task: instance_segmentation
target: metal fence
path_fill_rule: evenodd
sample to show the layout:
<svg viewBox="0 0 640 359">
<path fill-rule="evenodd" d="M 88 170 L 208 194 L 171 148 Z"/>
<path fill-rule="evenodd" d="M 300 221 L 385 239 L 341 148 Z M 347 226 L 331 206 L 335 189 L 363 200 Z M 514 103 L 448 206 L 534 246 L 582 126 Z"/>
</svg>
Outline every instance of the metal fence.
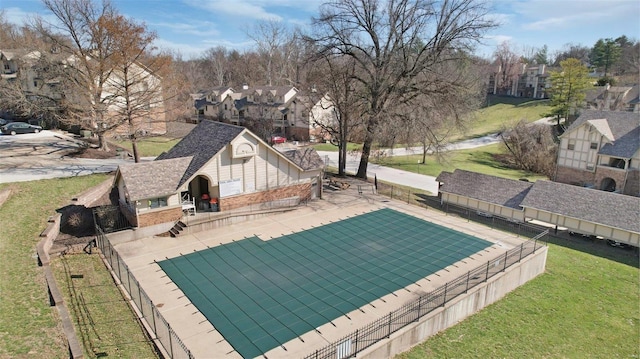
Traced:
<svg viewBox="0 0 640 359">
<path fill-rule="evenodd" d="M 419 297 L 418 299 L 404 305 L 400 308 L 331 344 L 308 355 L 304 359 L 341 359 L 355 356 L 356 354 L 382 340 L 389 338 L 391 334 L 410 324 L 415 322 L 437 308 L 443 306 L 448 302 L 501 272 L 533 253 L 538 249 L 546 245 L 541 239 L 548 234 L 547 230 L 507 252 L 503 255 L 458 277 L 436 289 Z"/>
<path fill-rule="evenodd" d="M 194 357 L 175 332 L 170 326 L 145 292 L 120 256 L 110 243 L 104 232 L 98 223 L 96 223 L 96 244 L 113 271 L 116 275 L 134 303 L 141 317 L 146 323 L 152 337 L 158 341 L 170 358 L 183 358 L 192 359 Z"/>
</svg>

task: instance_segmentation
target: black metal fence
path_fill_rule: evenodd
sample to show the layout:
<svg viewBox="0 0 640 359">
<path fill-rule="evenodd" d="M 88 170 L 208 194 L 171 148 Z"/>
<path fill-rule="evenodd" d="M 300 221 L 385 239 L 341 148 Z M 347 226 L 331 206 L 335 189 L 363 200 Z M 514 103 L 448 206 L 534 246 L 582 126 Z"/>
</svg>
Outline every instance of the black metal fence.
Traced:
<svg viewBox="0 0 640 359">
<path fill-rule="evenodd" d="M 104 233 L 109 233 L 129 229 L 133 227 L 122 213 L 118 206 L 110 205 L 105 205 L 93 209 L 94 223 L 101 228 Z"/>
<path fill-rule="evenodd" d="M 404 305 L 400 308 L 331 344 L 308 355 L 304 359 L 341 359 L 351 357 L 381 340 L 389 338 L 391 334 L 410 324 L 415 322 L 437 308 L 443 306 L 448 302 L 501 272 L 530 255 L 547 244 L 540 240 L 548 234 L 547 230 L 516 247 L 508 251 L 503 255 L 458 277 L 436 289 L 419 297 L 418 299 Z"/>
<path fill-rule="evenodd" d="M 170 358 L 182 358 L 193 359 L 194 357 L 175 332 L 170 326 L 145 292 L 115 249 L 114 249 L 100 225 L 96 221 L 96 244 L 111 268 L 112 272 L 116 274 L 122 286 L 127 292 L 134 303 L 141 317 L 146 323 L 152 339 L 156 339 L 161 345 Z"/>
</svg>

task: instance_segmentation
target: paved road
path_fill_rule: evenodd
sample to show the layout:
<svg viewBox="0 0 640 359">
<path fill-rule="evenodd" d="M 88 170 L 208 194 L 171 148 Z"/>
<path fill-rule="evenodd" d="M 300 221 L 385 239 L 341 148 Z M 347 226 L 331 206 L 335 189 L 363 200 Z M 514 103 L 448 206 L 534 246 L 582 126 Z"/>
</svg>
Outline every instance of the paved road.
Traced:
<svg viewBox="0 0 640 359">
<path fill-rule="evenodd" d="M 94 173 L 106 173 L 115 171 L 120 164 L 133 162 L 129 159 L 88 159 L 67 157 L 69 153 L 77 149 L 81 143 L 65 133 L 45 130 L 37 134 L 29 134 L 13 136 L 4 135 L 0 136 L 0 183 L 26 181 L 63 177 L 70 177 L 86 175 Z M 425 190 L 435 194 L 438 189 L 438 185 L 434 177 L 390 168 L 370 163 L 368 167 L 368 174 L 370 178 L 376 177 L 380 180 Z M 479 138 L 462 141 L 451 145 L 446 149 L 453 150 L 472 148 L 488 145 L 499 141 L 499 137 L 494 134 Z M 387 154 L 396 156 L 421 153 L 421 148 L 397 148 Z M 359 156 L 348 155 L 346 171 L 350 173 L 356 173 L 359 162 Z M 331 152 L 319 151 L 322 158 L 327 160 L 328 164 L 337 167 L 338 152 Z"/>
<path fill-rule="evenodd" d="M 66 156 L 77 149 L 81 143 L 72 137 L 60 132 L 46 130 L 36 134 L 26 134 L 14 136 L 4 135 L 0 136 L 0 183 L 27 181 L 63 177 L 70 177 L 87 175 L 95 173 L 106 173 L 114 171 L 120 164 L 133 162 L 131 160 L 115 159 L 96 159 L 74 158 Z"/>
</svg>

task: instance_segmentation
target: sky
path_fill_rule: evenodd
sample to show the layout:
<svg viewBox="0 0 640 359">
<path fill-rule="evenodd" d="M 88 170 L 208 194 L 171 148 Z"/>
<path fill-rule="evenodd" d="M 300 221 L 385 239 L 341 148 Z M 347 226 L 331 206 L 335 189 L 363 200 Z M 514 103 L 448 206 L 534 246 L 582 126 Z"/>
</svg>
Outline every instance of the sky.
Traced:
<svg viewBox="0 0 640 359">
<path fill-rule="evenodd" d="M 179 53 L 186 59 L 200 57 L 209 48 L 220 46 L 241 51 L 250 50 L 254 43 L 247 35 L 259 20 L 273 20 L 280 21 L 289 26 L 297 26 L 308 30 L 313 16 L 317 16 L 319 7 L 323 0 L 111 0 L 119 12 L 126 16 L 145 23 L 148 29 L 156 32 L 158 36 L 155 46 Z M 508 41 L 512 49 L 518 52 L 547 45 L 549 54 L 562 49 L 567 43 L 591 47 L 600 38 L 616 38 L 624 34 L 631 39 L 640 39 L 640 0 L 488 0 L 492 9 L 491 16 L 501 25 L 486 34 L 475 53 L 488 59 L 500 43 Z M 0 0 L 0 10 L 4 10 L 5 18 L 10 22 L 20 25 L 32 15 L 36 14 L 52 20 L 52 14 L 46 12 L 40 0 Z"/>
</svg>

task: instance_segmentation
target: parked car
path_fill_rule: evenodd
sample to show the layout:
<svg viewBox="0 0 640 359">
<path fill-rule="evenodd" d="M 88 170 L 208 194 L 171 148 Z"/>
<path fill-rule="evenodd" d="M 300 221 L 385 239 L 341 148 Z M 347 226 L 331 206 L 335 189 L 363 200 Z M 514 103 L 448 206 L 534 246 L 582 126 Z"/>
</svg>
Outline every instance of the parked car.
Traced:
<svg viewBox="0 0 640 359">
<path fill-rule="evenodd" d="M 286 138 L 281 136 L 275 135 L 271 137 L 271 144 L 279 144 L 284 143 L 286 142 Z"/>
<path fill-rule="evenodd" d="M 9 123 L 8 121 L 3 118 L 0 118 L 0 126 L 3 126 L 7 124 L 8 123 Z"/>
<path fill-rule="evenodd" d="M 42 130 L 42 126 L 33 125 L 23 122 L 12 122 L 4 125 L 0 129 L 3 134 L 8 134 L 12 135 L 28 133 L 37 133 Z"/>
</svg>

